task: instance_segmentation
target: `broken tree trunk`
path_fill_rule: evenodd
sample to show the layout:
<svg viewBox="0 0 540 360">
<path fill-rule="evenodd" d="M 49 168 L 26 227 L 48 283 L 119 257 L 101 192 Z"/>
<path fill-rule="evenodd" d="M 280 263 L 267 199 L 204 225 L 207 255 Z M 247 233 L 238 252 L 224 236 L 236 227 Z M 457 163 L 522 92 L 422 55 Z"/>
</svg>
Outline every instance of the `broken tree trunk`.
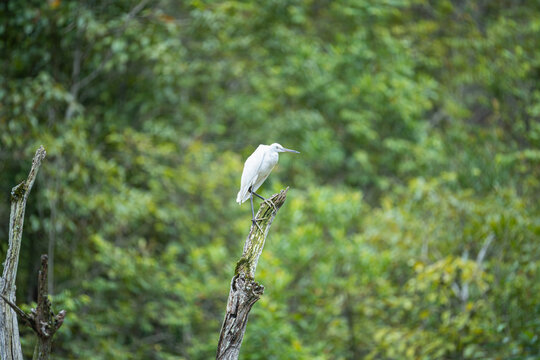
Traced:
<svg viewBox="0 0 540 360">
<path fill-rule="evenodd" d="M 24 220 L 25 209 L 27 200 L 32 187 L 35 181 L 40 165 L 46 154 L 45 150 L 42 145 L 36 152 L 33 161 L 31 169 L 27 180 L 14 187 L 11 193 L 11 208 L 9 232 L 8 248 L 2 276 L 0 279 L 0 295 L 14 303 L 15 301 L 15 285 Z M 22 354 L 19 336 L 19 332 L 16 312 L 4 301 L 0 301 L 0 360 L 22 360 Z"/>
<path fill-rule="evenodd" d="M 35 347 L 33 356 L 33 360 L 48 360 L 52 349 L 52 338 L 55 333 L 63 323 L 66 312 L 62 309 L 56 316 L 52 310 L 50 301 L 48 297 L 48 285 L 47 281 L 48 269 L 48 255 L 41 255 L 41 266 L 38 277 L 38 288 L 37 307 L 27 314 L 2 294 L 0 296 L 28 326 L 32 328 L 38 337 L 38 341 Z"/>
<path fill-rule="evenodd" d="M 253 280 L 259 257 L 262 253 L 266 237 L 277 212 L 285 202 L 288 187 L 262 203 L 256 215 L 257 223 L 251 226 L 250 232 L 245 243 L 242 256 L 236 265 L 235 273 L 232 279 L 224 321 L 221 330 L 218 346 L 216 360 L 237 360 L 247 324 L 248 315 L 252 307 L 263 293 L 264 287 Z"/>
<path fill-rule="evenodd" d="M 48 268 L 48 255 L 41 255 L 41 266 L 38 278 L 38 290 L 37 307 L 28 314 L 21 310 L 15 303 L 15 283 L 23 229 L 25 208 L 30 191 L 35 181 L 40 165 L 46 154 L 45 150 L 42 145 L 36 152 L 29 175 L 27 180 L 13 188 L 11 195 L 11 210 L 8 249 L 0 284 L 0 360 L 23 360 L 18 327 L 17 315 L 37 333 L 38 339 L 33 358 L 35 360 L 48 360 L 50 355 L 53 335 L 63 323 L 65 315 L 64 309 L 55 315 L 52 310 L 48 295 L 48 284 L 47 280 Z"/>
<path fill-rule="evenodd" d="M 65 316 L 65 310 L 61 310 L 56 316 L 51 309 L 51 304 L 48 297 L 48 283 L 47 279 L 48 273 L 48 255 L 41 255 L 41 268 L 38 277 L 38 292 L 37 305 L 36 309 L 26 316 L 25 320 L 38 336 L 38 342 L 36 345 L 33 357 L 34 360 L 48 360 L 51 353 L 52 347 L 52 340 L 53 336 L 63 323 Z"/>
</svg>

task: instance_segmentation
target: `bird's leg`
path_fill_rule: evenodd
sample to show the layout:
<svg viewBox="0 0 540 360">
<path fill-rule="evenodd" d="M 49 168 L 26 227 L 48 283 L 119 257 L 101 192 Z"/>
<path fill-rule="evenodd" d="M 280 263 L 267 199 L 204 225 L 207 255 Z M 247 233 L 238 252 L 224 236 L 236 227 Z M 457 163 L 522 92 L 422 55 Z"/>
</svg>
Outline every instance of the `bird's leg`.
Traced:
<svg viewBox="0 0 540 360">
<path fill-rule="evenodd" d="M 255 223 L 255 217 L 253 203 L 253 194 L 254 193 L 250 192 L 250 198 L 252 214 L 252 222 Z"/>
<path fill-rule="evenodd" d="M 254 192 L 250 191 L 250 198 L 252 213 L 252 224 L 256 226 L 260 230 L 261 234 L 263 232 L 261 228 L 257 222 L 257 220 L 255 217 L 254 209 L 253 204 L 253 196 Z"/>
<path fill-rule="evenodd" d="M 256 195 L 258 197 L 263 200 L 263 202 L 267 204 L 268 206 L 274 208 L 272 209 L 277 210 L 275 204 L 269 199 L 267 199 L 261 196 L 255 192 L 252 192 L 252 194 Z"/>
<path fill-rule="evenodd" d="M 268 199 L 266 199 L 260 195 L 255 192 L 250 190 L 251 194 L 254 195 L 255 195 L 264 201 L 266 200 Z"/>
</svg>

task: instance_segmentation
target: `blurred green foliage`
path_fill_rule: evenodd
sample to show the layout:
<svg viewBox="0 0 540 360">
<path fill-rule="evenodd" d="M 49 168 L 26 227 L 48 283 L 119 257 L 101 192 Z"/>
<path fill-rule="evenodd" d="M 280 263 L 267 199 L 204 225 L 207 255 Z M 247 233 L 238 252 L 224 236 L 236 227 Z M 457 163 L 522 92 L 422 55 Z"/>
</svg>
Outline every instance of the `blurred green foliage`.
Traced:
<svg viewBox="0 0 540 360">
<path fill-rule="evenodd" d="M 0 6 L 0 189 L 0 238 L 7 239 L 10 188 L 26 176 L 34 150 L 42 143 L 49 153 L 28 206 L 17 288 L 18 302 L 33 302 L 39 254 L 48 252 L 54 263 L 52 280 L 55 307 L 67 309 L 67 320 L 55 338 L 55 359 L 209 359 L 214 355 L 231 277 L 250 223 L 248 207 L 234 203 L 244 159 L 260 143 L 278 142 L 302 152 L 300 156 L 285 156 L 261 190 L 267 196 L 289 184 L 293 188 L 270 233 L 256 279 L 266 286 L 265 295 L 253 308 L 241 355 L 244 359 L 540 359 L 540 96 L 540 5 L 535 1 L 319 0 L 219 1 L 215 0 L 171 1 L 6 0 Z M 28 357 L 32 351 L 33 336 L 24 329 L 23 344 Z M 0 243 L 2 258 L 8 244 Z"/>
</svg>

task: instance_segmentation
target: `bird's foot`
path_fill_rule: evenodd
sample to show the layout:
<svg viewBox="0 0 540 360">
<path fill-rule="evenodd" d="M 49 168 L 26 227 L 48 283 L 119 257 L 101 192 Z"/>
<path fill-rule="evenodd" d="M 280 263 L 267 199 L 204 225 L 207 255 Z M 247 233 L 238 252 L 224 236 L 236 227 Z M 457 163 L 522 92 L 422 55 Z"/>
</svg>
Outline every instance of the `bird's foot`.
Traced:
<svg viewBox="0 0 540 360">
<path fill-rule="evenodd" d="M 263 231 L 259 224 L 258 225 L 258 221 L 262 220 L 260 219 L 254 219 L 256 218 L 252 219 L 252 224 L 258 228 L 261 233 L 263 233 Z"/>
<path fill-rule="evenodd" d="M 259 218 L 255 221 L 259 221 L 259 222 L 268 220 L 272 217 L 268 216 L 266 217 Z"/>
<path fill-rule="evenodd" d="M 276 206 L 272 200 L 268 198 L 269 199 L 264 199 L 263 203 L 267 204 L 267 206 L 271 207 L 275 211 L 277 211 L 277 207 Z"/>
</svg>

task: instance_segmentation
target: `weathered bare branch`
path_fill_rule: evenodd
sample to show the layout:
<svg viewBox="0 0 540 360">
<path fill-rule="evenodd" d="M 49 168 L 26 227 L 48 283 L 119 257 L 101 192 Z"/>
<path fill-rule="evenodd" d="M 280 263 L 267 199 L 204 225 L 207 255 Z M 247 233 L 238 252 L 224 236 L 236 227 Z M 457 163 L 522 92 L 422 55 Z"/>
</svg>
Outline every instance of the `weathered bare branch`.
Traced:
<svg viewBox="0 0 540 360">
<path fill-rule="evenodd" d="M 31 322 L 31 317 L 28 315 L 21 309 L 15 304 L 2 294 L 0 294 L 0 298 L 2 298 L 15 312 L 20 318 L 24 320 L 30 324 Z"/>
<path fill-rule="evenodd" d="M 11 207 L 8 250 L 2 276 L 0 279 L 0 293 L 4 299 L 6 299 L 14 305 L 15 303 L 15 285 L 24 221 L 25 208 L 27 200 L 35 180 L 42 161 L 46 157 L 46 152 L 42 145 L 35 154 L 30 172 L 27 179 L 12 189 L 11 198 Z M 5 360 L 22 360 L 22 354 L 19 337 L 18 323 L 15 311 L 8 302 L 0 301 L 0 359 Z"/>
<path fill-rule="evenodd" d="M 252 225 L 244 246 L 243 255 L 237 263 L 234 277 L 232 278 L 225 317 L 221 330 L 216 359 L 221 360 L 229 360 L 238 359 L 240 349 L 247 324 L 248 315 L 252 307 L 264 293 L 264 287 L 254 281 L 255 271 L 270 227 L 278 211 L 285 202 L 288 187 L 261 204 L 256 216 L 257 223 Z"/>
</svg>

